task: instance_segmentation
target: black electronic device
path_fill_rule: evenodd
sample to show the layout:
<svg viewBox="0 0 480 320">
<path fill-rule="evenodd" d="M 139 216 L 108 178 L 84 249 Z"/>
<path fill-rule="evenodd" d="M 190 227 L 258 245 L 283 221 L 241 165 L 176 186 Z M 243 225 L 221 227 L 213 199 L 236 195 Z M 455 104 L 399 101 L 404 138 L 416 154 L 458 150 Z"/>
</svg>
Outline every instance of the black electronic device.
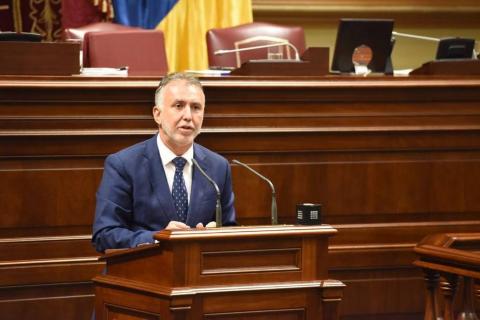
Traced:
<svg viewBox="0 0 480 320">
<path fill-rule="evenodd" d="M 41 42 L 43 36 L 37 33 L 21 32 L 14 32 L 6 31 L 4 32 L 0 32 L 0 41 L 7 41 L 28 42 Z"/>
<path fill-rule="evenodd" d="M 391 74 L 391 64 L 390 57 L 393 45 L 392 38 L 392 33 L 394 25 L 394 20 L 388 19 L 341 19 L 338 28 L 331 71 L 345 73 L 350 73 L 355 71 L 355 66 L 352 60 L 354 53 L 359 49 L 366 49 L 371 52 L 371 56 L 367 65 L 368 69 L 372 72 Z"/>
<path fill-rule="evenodd" d="M 453 37 L 451 38 L 444 38 L 439 41 L 436 54 L 436 60 L 447 59 L 470 59 L 474 56 L 473 52 L 475 44 L 475 40 L 473 39 Z"/>
<path fill-rule="evenodd" d="M 322 204 L 305 203 L 297 204 L 296 206 L 297 224 L 304 225 L 317 225 L 322 224 L 322 216 L 321 212 Z"/>
</svg>

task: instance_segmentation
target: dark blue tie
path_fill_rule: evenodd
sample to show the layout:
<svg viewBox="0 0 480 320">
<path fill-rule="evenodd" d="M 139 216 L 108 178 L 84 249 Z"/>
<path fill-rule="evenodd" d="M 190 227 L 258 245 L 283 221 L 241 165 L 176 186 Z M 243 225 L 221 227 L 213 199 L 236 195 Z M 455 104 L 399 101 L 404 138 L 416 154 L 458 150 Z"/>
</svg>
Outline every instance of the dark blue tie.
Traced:
<svg viewBox="0 0 480 320">
<path fill-rule="evenodd" d="M 177 157 L 172 160 L 176 168 L 174 177 L 172 190 L 172 194 L 177 215 L 180 221 L 185 222 L 187 217 L 188 207 L 188 197 L 184 179 L 183 174 L 183 169 L 186 163 L 186 159 L 181 157 Z"/>
</svg>

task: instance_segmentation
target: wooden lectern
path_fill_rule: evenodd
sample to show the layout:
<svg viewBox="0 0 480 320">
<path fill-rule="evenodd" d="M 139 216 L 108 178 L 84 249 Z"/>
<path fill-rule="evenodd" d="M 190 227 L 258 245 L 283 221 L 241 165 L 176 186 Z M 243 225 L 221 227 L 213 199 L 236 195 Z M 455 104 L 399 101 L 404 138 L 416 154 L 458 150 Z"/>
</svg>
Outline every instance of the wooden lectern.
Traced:
<svg viewBox="0 0 480 320">
<path fill-rule="evenodd" d="M 107 273 L 94 278 L 96 299 L 96 319 L 255 319 L 322 319 L 329 320 L 338 318 L 338 305 L 341 300 L 344 285 L 339 281 L 328 279 L 328 239 L 337 232 L 330 225 L 307 226 L 277 225 L 269 226 L 216 228 L 201 230 L 161 231 L 154 236 L 158 243 L 109 253 L 104 256 L 107 266 Z"/>
</svg>

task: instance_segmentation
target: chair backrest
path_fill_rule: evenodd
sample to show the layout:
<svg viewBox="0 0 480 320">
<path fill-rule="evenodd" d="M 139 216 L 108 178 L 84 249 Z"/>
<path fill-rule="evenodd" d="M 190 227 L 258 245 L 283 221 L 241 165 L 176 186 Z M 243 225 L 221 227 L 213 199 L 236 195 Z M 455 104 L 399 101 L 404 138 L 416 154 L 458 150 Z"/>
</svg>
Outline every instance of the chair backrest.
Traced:
<svg viewBox="0 0 480 320">
<path fill-rule="evenodd" d="M 284 26 L 267 23 L 255 22 L 232 27 L 224 28 L 210 29 L 206 35 L 209 65 L 211 67 L 240 67 L 241 63 L 249 60 L 258 59 L 266 59 L 267 55 L 268 49 L 261 49 L 216 55 L 213 52 L 220 50 L 237 49 L 277 43 L 283 43 L 287 42 L 296 47 L 301 55 L 305 50 L 305 38 L 303 28 L 295 26 Z M 287 46 L 282 46 L 284 51 L 284 58 L 294 58 L 294 52 Z"/>
<path fill-rule="evenodd" d="M 67 28 L 63 30 L 63 39 L 69 41 L 78 41 L 82 42 L 86 33 L 89 32 L 117 31 L 136 30 L 140 28 L 126 26 L 124 25 L 108 22 L 96 22 L 76 28 Z"/>
<path fill-rule="evenodd" d="M 163 33 L 159 30 L 130 30 L 126 31 L 100 32 L 89 32 L 85 34 L 83 45 L 83 67 L 110 67 L 115 68 L 128 67 L 128 71 L 129 75 L 165 75 L 168 71 L 168 66 Z"/>
</svg>

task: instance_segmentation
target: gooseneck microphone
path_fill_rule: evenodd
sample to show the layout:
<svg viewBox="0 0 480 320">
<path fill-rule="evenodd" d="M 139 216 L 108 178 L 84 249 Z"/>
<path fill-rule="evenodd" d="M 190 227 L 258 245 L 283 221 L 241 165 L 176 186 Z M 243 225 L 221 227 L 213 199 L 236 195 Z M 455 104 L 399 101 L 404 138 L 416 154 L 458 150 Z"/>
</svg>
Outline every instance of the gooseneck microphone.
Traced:
<svg viewBox="0 0 480 320">
<path fill-rule="evenodd" d="M 275 189 L 273 183 L 267 178 L 246 164 L 245 164 L 235 159 L 231 161 L 236 164 L 240 165 L 246 168 L 262 179 L 266 181 L 269 185 L 271 189 L 272 193 L 271 210 L 271 217 L 272 225 L 274 225 L 278 224 L 277 204 L 276 203 Z"/>
<path fill-rule="evenodd" d="M 421 40 L 425 40 L 429 41 L 438 42 L 437 52 L 436 59 L 449 59 L 464 58 L 468 58 L 477 59 L 477 53 L 475 50 L 475 45 L 476 41 L 473 39 L 457 37 L 439 38 L 403 33 L 392 31 L 392 35 L 402 37 Z"/>
<path fill-rule="evenodd" d="M 222 212 L 220 198 L 221 200 L 221 195 L 220 190 L 218 186 L 213 179 L 209 177 L 206 173 L 200 166 L 197 161 L 193 158 L 192 159 L 193 164 L 197 167 L 203 176 L 212 184 L 215 189 L 216 193 L 216 212 L 215 217 L 216 227 L 221 227 L 222 225 Z"/>
<path fill-rule="evenodd" d="M 431 37 L 418 35 L 412 34 L 402 33 L 394 31 L 392 31 L 392 35 L 401 37 L 410 38 L 414 39 L 431 41 L 436 42 L 438 42 L 442 39 Z"/>
<path fill-rule="evenodd" d="M 277 43 L 269 44 L 256 46 L 240 48 L 236 49 L 220 50 L 216 50 L 213 55 L 221 55 L 229 53 L 233 53 L 245 51 L 249 51 L 254 50 L 267 48 L 281 46 L 285 45 L 289 47 L 293 50 L 295 54 L 295 59 L 293 60 L 300 61 L 300 56 L 298 50 L 294 45 L 289 42 L 279 42 Z"/>
</svg>

